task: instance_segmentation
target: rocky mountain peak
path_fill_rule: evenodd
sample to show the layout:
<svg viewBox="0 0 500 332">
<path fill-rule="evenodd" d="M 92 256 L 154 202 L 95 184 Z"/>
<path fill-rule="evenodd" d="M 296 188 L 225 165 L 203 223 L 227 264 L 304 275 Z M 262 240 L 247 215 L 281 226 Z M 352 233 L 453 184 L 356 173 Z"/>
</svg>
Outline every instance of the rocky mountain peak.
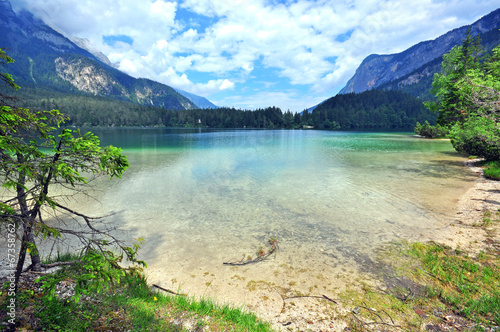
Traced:
<svg viewBox="0 0 500 332">
<path fill-rule="evenodd" d="M 0 0 L 0 14 L 1 12 L 0 19 L 0 24 L 5 25 L 12 21 L 16 16 L 16 15 L 12 9 L 11 3 L 7 0 Z"/>
<path fill-rule="evenodd" d="M 364 59 L 354 75 L 339 93 L 342 94 L 354 92 L 357 93 L 382 86 L 387 83 L 403 77 L 438 58 L 440 58 L 454 46 L 460 44 L 466 33 L 469 26 L 465 26 L 453 30 L 433 40 L 423 42 L 419 43 L 400 53 L 395 54 L 381 55 L 373 54 Z M 500 28 L 500 9 L 497 9 L 474 23 L 470 26 L 472 35 L 476 35 Z"/>
<path fill-rule="evenodd" d="M 112 67 L 114 67 L 114 66 L 109 59 L 105 54 L 97 50 L 92 47 L 89 40 L 84 38 L 72 37 L 71 39 L 75 44 L 81 48 L 86 50 L 91 53 L 102 62 Z"/>
</svg>

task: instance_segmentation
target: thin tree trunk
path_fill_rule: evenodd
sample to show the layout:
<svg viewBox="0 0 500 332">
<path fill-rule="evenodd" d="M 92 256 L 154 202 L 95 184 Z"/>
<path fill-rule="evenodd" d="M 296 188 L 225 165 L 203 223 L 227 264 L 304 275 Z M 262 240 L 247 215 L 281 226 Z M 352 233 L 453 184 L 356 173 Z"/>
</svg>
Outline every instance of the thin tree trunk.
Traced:
<svg viewBox="0 0 500 332">
<path fill-rule="evenodd" d="M 31 268 L 34 271 L 41 271 L 41 260 L 36 246 L 34 237 L 32 229 L 33 220 L 29 219 L 28 222 L 24 223 L 24 227 L 23 236 L 21 242 L 21 246 L 18 258 L 15 274 L 15 289 L 17 293 L 18 282 L 23 269 L 26 257 L 27 248 L 32 247 L 30 254 L 32 263 Z"/>
<path fill-rule="evenodd" d="M 21 240 L 21 247 L 19 253 L 18 260 L 16 268 L 15 277 L 15 288 L 17 293 L 18 282 L 23 269 L 24 264 L 26 255 L 28 237 L 27 236 L 27 229 L 28 223 L 27 219 L 29 214 L 28 213 L 28 207 L 26 201 L 26 193 L 25 189 L 26 179 L 26 174 L 23 170 L 19 174 L 18 183 L 16 187 L 17 195 L 17 199 L 21 212 L 21 222 L 23 226 L 23 234 Z M 24 157 L 21 153 L 17 153 L 17 160 L 19 164 L 24 164 Z"/>
<path fill-rule="evenodd" d="M 32 263 L 31 269 L 34 271 L 41 271 L 41 260 L 38 249 L 35 242 L 35 238 L 32 229 L 31 224 L 29 227 L 30 229 L 28 233 L 27 231 L 27 240 L 33 247 L 33 249 L 29 251 Z"/>
<path fill-rule="evenodd" d="M 24 171 L 20 171 L 17 188 L 17 197 L 21 212 L 24 231 L 21 244 L 21 248 L 15 274 L 15 284 L 16 292 L 19 279 L 22 272 L 28 247 L 31 247 L 30 254 L 32 262 L 32 270 L 37 271 L 41 271 L 41 262 L 38 250 L 36 246 L 33 230 L 34 221 L 38 214 L 43 201 L 45 200 L 48 193 L 48 188 L 53 175 L 52 169 L 50 169 L 47 176 L 41 184 L 42 186 L 40 196 L 33 209 L 29 211 L 26 199 L 26 193 L 25 189 L 26 179 L 26 174 Z M 57 149 L 57 153 L 53 156 L 52 163 L 55 164 L 60 156 L 60 150 L 62 146 L 62 140 L 60 140 Z M 16 153 L 17 161 L 21 164 L 25 163 L 24 156 L 20 153 Z"/>
<path fill-rule="evenodd" d="M 19 252 L 15 275 L 15 288 L 17 293 L 18 282 L 24 266 L 28 246 L 31 242 L 33 250 L 30 251 L 32 263 L 32 268 L 36 271 L 41 271 L 41 260 L 36 246 L 32 229 L 34 219 L 30 216 L 26 199 L 26 192 L 25 188 L 26 180 L 26 173 L 22 170 L 19 175 L 18 182 L 16 187 L 17 195 L 17 199 L 21 212 L 21 219 L 23 227 L 23 235 L 21 241 L 21 247 Z M 24 156 L 18 152 L 17 157 L 18 162 L 22 165 L 25 161 Z"/>
<path fill-rule="evenodd" d="M 15 274 L 15 294 L 17 294 L 18 284 L 21 273 L 22 273 L 26 255 L 27 245 L 27 239 L 25 235 L 27 233 L 23 232 L 23 236 L 21 242 L 21 246 L 20 250 L 17 264 Z"/>
</svg>

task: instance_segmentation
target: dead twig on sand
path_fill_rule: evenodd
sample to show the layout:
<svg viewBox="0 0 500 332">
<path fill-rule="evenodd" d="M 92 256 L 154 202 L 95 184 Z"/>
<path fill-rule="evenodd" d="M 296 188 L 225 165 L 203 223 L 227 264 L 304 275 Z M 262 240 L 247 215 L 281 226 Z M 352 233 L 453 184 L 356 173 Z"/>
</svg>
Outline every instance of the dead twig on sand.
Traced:
<svg viewBox="0 0 500 332">
<path fill-rule="evenodd" d="M 182 294 L 174 292 L 168 289 L 162 287 L 155 284 L 152 285 L 152 286 L 168 293 L 175 295 L 181 296 L 185 296 L 188 294 Z"/>
</svg>

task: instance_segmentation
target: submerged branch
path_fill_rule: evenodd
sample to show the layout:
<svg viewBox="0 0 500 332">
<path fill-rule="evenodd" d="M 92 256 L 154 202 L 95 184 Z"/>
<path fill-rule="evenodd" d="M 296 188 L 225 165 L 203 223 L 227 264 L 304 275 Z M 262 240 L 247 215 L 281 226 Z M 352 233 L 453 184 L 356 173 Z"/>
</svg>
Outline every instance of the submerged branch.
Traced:
<svg viewBox="0 0 500 332">
<path fill-rule="evenodd" d="M 279 249 L 278 242 L 277 238 L 272 237 L 267 241 L 272 247 L 267 251 L 261 246 L 256 253 L 256 257 L 252 259 L 252 256 L 244 254 L 241 260 L 232 261 L 228 262 L 224 262 L 223 265 L 240 266 L 260 262 L 265 260 L 273 254 Z"/>
</svg>

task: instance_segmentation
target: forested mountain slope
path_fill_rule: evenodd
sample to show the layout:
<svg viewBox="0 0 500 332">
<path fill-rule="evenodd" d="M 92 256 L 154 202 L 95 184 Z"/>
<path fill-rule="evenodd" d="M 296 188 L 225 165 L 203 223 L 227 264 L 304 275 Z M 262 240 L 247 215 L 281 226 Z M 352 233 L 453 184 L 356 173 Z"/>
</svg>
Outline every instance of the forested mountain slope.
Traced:
<svg viewBox="0 0 500 332">
<path fill-rule="evenodd" d="M 170 87 L 147 79 L 136 79 L 100 61 L 96 56 L 81 48 L 64 36 L 51 28 L 27 11 L 22 11 L 18 15 L 12 11 L 9 1 L 0 0 L 0 47 L 7 50 L 10 56 L 15 59 L 15 63 L 10 65 L 8 69 L 18 84 L 26 88 L 41 88 L 51 90 L 56 90 L 62 93 L 108 97 L 119 100 L 132 102 L 142 105 L 157 106 L 169 109 L 189 109 L 197 107 L 193 102 Z"/>
<path fill-rule="evenodd" d="M 411 129 L 415 126 L 416 122 L 424 123 L 425 121 L 434 122 L 436 115 L 427 110 L 421 101 L 413 96 L 399 91 L 384 91 L 375 89 L 359 93 L 350 93 L 335 96 L 325 101 L 316 107 L 309 116 L 315 124 L 323 124 L 328 125 L 332 122 L 336 122 L 342 130 L 391 129 Z"/>
</svg>

